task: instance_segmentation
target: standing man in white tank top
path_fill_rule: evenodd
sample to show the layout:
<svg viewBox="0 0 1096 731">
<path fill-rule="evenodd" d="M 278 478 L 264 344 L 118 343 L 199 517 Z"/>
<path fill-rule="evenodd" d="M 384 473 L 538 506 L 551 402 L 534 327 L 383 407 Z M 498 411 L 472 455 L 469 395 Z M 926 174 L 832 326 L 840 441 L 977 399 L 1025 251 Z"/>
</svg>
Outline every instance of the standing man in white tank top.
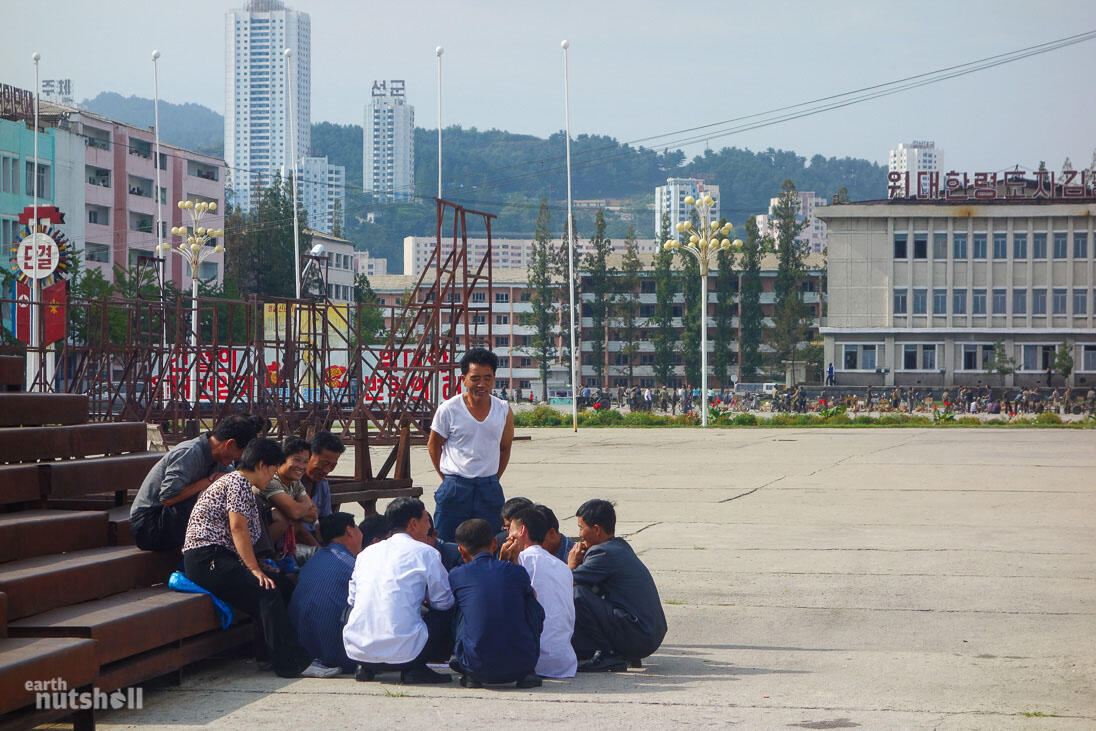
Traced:
<svg viewBox="0 0 1096 731">
<path fill-rule="evenodd" d="M 478 517 L 488 522 L 495 534 L 502 526 L 500 511 L 505 500 L 500 481 L 509 459 L 514 432 L 514 415 L 506 402 L 492 395 L 498 359 L 492 351 L 477 347 L 469 350 L 461 360 L 462 391 L 440 404 L 433 418 L 428 445 L 431 460 L 442 481 L 435 493 L 435 527 L 441 540 L 454 541 L 456 527 L 466 520 Z"/>
</svg>

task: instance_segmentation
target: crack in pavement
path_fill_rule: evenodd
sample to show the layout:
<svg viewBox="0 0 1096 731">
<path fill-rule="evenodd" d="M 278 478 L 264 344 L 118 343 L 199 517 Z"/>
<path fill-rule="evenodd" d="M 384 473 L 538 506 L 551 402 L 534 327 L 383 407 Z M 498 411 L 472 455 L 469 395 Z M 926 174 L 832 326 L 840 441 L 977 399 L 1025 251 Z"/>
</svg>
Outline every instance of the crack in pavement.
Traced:
<svg viewBox="0 0 1096 731">
<path fill-rule="evenodd" d="M 752 494 L 763 488 L 785 479 L 788 475 L 781 475 L 781 476 L 743 493 L 721 500 L 717 501 L 719 503 L 726 503 Z"/>
</svg>

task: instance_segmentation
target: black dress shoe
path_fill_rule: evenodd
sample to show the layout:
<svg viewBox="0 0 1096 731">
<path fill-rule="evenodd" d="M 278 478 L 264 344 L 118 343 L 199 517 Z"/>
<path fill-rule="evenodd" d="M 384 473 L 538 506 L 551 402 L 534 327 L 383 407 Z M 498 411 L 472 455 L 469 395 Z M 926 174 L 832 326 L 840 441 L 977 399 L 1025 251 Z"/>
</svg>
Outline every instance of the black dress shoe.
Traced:
<svg viewBox="0 0 1096 731">
<path fill-rule="evenodd" d="M 578 672 L 618 672 L 627 670 L 627 662 L 623 657 L 607 652 L 599 651 L 591 660 L 578 666 Z"/>
<path fill-rule="evenodd" d="M 530 673 L 516 682 L 516 687 L 520 689 L 528 689 L 542 686 L 542 681 L 540 677 L 534 673 Z"/>
<path fill-rule="evenodd" d="M 641 668 L 643 667 L 642 658 L 627 658 L 626 662 L 628 667 L 634 669 Z"/>
<path fill-rule="evenodd" d="M 469 673 L 465 673 L 461 675 L 459 683 L 463 688 L 484 688 L 482 682 L 473 675 Z"/>
<path fill-rule="evenodd" d="M 448 664 L 451 670 L 456 673 L 463 673 L 464 671 L 458 660 L 454 657 L 455 658 L 451 658 Z"/>
<path fill-rule="evenodd" d="M 359 682 L 370 682 L 375 680 L 376 676 L 376 672 L 360 664 L 359 664 L 355 672 L 355 680 Z"/>
<path fill-rule="evenodd" d="M 423 665 L 418 666 L 401 671 L 401 676 L 400 680 L 401 684 L 409 685 L 414 684 L 442 684 L 452 682 L 452 676 L 445 674 L 439 673 Z"/>
</svg>

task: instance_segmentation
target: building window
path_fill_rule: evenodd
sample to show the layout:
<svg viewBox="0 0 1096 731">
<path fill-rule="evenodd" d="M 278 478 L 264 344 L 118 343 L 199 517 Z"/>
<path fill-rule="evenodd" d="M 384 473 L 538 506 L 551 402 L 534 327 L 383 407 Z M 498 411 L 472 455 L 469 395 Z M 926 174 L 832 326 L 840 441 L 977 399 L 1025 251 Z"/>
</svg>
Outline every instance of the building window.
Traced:
<svg viewBox="0 0 1096 731">
<path fill-rule="evenodd" d="M 907 238 L 907 234 L 903 233 L 896 233 L 894 236 L 894 259 L 904 259 L 908 258 Z"/>
<path fill-rule="evenodd" d="M 37 167 L 37 194 L 39 198 L 50 198 L 50 187 L 49 180 L 50 166 L 39 163 Z M 34 172 L 35 168 L 32 162 L 26 162 L 25 189 L 26 195 L 30 196 L 34 195 L 35 188 L 34 183 Z"/>
<path fill-rule="evenodd" d="M 1032 315 L 1046 315 L 1047 296 L 1047 292 L 1045 288 L 1038 288 L 1032 290 Z"/>
<path fill-rule="evenodd" d="M 958 315 L 966 315 L 967 295 L 966 290 L 955 290 L 953 293 L 953 314 Z"/>
<path fill-rule="evenodd" d="M 993 236 L 993 259 L 1003 259 L 1007 258 L 1007 234 L 1003 233 L 995 233 Z"/>
<path fill-rule="evenodd" d="M 933 289 L 933 314 L 938 315 L 946 315 L 947 299 L 946 289 L 942 288 Z"/>
<path fill-rule="evenodd" d="M 1085 315 L 1087 312 L 1087 290 L 1083 289 L 1073 289 L 1073 315 Z"/>
<path fill-rule="evenodd" d="M 1087 233 L 1074 233 L 1074 259 L 1082 259 L 1087 258 Z"/>
<path fill-rule="evenodd" d="M 110 263 L 110 249 L 107 245 L 89 242 L 85 244 L 85 260 L 89 262 Z"/>
<path fill-rule="evenodd" d="M 510 301 L 510 297 L 509 293 L 505 292 L 497 292 L 495 295 L 495 303 L 507 303 Z"/>
<path fill-rule="evenodd" d="M 1034 233 L 1032 240 L 1032 258 L 1037 259 L 1045 259 L 1047 255 L 1047 233 Z"/>
<path fill-rule="evenodd" d="M 907 290 L 904 288 L 897 289 L 894 290 L 894 314 L 899 315 L 905 315 L 907 312 Z"/>
<path fill-rule="evenodd" d="M 992 313 L 996 315 L 1007 314 L 1007 294 L 1005 289 L 1001 288 L 995 288 L 992 293 Z"/>
<path fill-rule="evenodd" d="M 1055 352 L 1055 345 L 1032 345 L 1026 344 L 1022 346 L 1022 353 L 1021 368 L 1025 371 L 1045 371 L 1053 363 Z"/>
<path fill-rule="evenodd" d="M 972 292 L 972 314 L 977 315 L 986 315 L 986 289 L 974 289 Z"/>
<path fill-rule="evenodd" d="M 843 347 L 843 370 L 854 370 L 875 371 L 877 366 L 877 345 L 873 344 L 866 344 L 862 345 L 854 344 L 845 344 Z"/>
<path fill-rule="evenodd" d="M 967 237 L 966 233 L 955 233 L 953 236 L 953 258 L 958 260 L 961 259 L 967 259 Z"/>
<path fill-rule="evenodd" d="M 1027 294 L 1025 289 L 1014 289 L 1013 294 L 1013 315 L 1019 315 L 1026 314 Z"/>
<path fill-rule="evenodd" d="M 1018 260 L 1027 258 L 1027 237 L 1026 233 L 1014 233 L 1013 242 L 1014 259 Z"/>
<path fill-rule="evenodd" d="M 1055 233 L 1053 240 L 1053 258 L 1058 259 L 1063 259 L 1067 257 L 1067 235 L 1064 233 Z"/>
<path fill-rule="evenodd" d="M 913 314 L 918 315 L 922 315 L 926 314 L 927 308 L 927 290 L 923 288 L 915 288 L 913 291 Z"/>
<path fill-rule="evenodd" d="M 975 233 L 973 237 L 973 250 L 972 255 L 974 259 L 987 259 L 987 234 L 979 234 Z"/>
<path fill-rule="evenodd" d="M 496 314 L 494 322 L 498 325 L 504 325 L 509 324 L 509 315 L 505 314 Z"/>
<path fill-rule="evenodd" d="M 947 237 L 946 233 L 933 233 L 933 260 L 942 260 L 947 258 Z"/>
<path fill-rule="evenodd" d="M 927 259 L 927 235 L 923 234 L 915 234 L 914 241 L 913 254 L 915 259 Z"/>
<path fill-rule="evenodd" d="M 484 303 L 486 300 L 486 293 L 481 291 L 472 292 L 470 301 L 473 303 Z"/>
<path fill-rule="evenodd" d="M 495 336 L 494 347 L 498 348 L 509 347 L 509 336 Z"/>
<path fill-rule="evenodd" d="M 1091 372 L 1096 370 L 1096 345 L 1084 345 L 1082 349 L 1082 365 L 1081 370 Z"/>
<path fill-rule="evenodd" d="M 905 344 L 903 347 L 903 370 L 936 370 L 936 344 Z"/>
<path fill-rule="evenodd" d="M 1057 315 L 1060 314 L 1066 314 L 1067 294 L 1067 290 L 1063 288 L 1059 289 L 1057 288 L 1052 291 L 1052 313 Z"/>
<path fill-rule="evenodd" d="M 962 370 L 967 371 L 985 370 L 990 366 L 993 356 L 993 344 L 964 344 L 962 354 Z"/>
</svg>

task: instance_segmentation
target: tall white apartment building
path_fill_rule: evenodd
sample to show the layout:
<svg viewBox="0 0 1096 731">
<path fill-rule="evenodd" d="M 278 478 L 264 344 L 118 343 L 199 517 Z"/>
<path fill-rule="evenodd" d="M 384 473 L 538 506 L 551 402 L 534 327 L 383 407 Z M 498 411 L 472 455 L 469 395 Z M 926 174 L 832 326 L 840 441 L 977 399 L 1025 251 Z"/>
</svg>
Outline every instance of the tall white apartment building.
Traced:
<svg viewBox="0 0 1096 731">
<path fill-rule="evenodd" d="M 889 151 L 888 166 L 888 172 L 910 173 L 911 186 L 917 179 L 917 173 L 924 172 L 939 172 L 942 168 L 942 156 L 943 152 L 935 147 L 934 141 L 918 140 L 907 144 L 899 143 L 897 148 Z"/>
<path fill-rule="evenodd" d="M 826 246 L 827 228 L 825 222 L 815 216 L 815 208 L 825 206 L 829 203 L 825 198 L 818 197 L 813 191 L 798 191 L 799 209 L 797 220 L 806 222 L 806 226 L 797 238 L 805 254 L 822 254 Z M 770 205 L 767 214 L 758 215 L 755 219 L 760 236 L 767 236 L 776 241 L 777 235 L 776 225 L 773 220 L 774 211 L 779 201 L 779 197 L 770 198 Z"/>
<path fill-rule="evenodd" d="M 414 107 L 406 103 L 404 80 L 378 80 L 373 82 L 370 103 L 366 105 L 363 124 L 363 189 L 379 200 L 408 200 L 414 195 Z"/>
<path fill-rule="evenodd" d="M 689 214 L 692 207 L 685 204 L 684 199 L 691 195 L 695 198 L 702 194 L 711 195 L 715 201 L 711 214 L 712 220 L 719 220 L 720 201 L 718 185 L 708 185 L 702 180 L 694 178 L 668 178 L 665 186 L 656 186 L 655 191 L 655 231 L 659 231 L 663 214 L 668 213 L 670 217 L 670 231 L 673 236 L 677 223 L 689 220 Z"/>
<path fill-rule="evenodd" d="M 287 8 L 280 0 L 249 0 L 244 8 L 226 12 L 226 69 L 225 158 L 228 165 L 236 204 L 246 211 L 260 181 L 267 185 L 276 172 L 292 171 L 293 166 L 288 104 L 289 77 L 286 70 L 285 49 L 292 49 L 293 114 L 298 156 L 307 155 L 310 147 L 310 18 L 308 14 Z"/>
<path fill-rule="evenodd" d="M 338 224 L 338 231 L 345 232 L 345 166 L 329 165 L 328 158 L 324 157 L 301 157 L 299 168 L 300 179 L 298 188 L 301 202 L 307 213 L 308 227 L 331 235 Z"/>
</svg>

